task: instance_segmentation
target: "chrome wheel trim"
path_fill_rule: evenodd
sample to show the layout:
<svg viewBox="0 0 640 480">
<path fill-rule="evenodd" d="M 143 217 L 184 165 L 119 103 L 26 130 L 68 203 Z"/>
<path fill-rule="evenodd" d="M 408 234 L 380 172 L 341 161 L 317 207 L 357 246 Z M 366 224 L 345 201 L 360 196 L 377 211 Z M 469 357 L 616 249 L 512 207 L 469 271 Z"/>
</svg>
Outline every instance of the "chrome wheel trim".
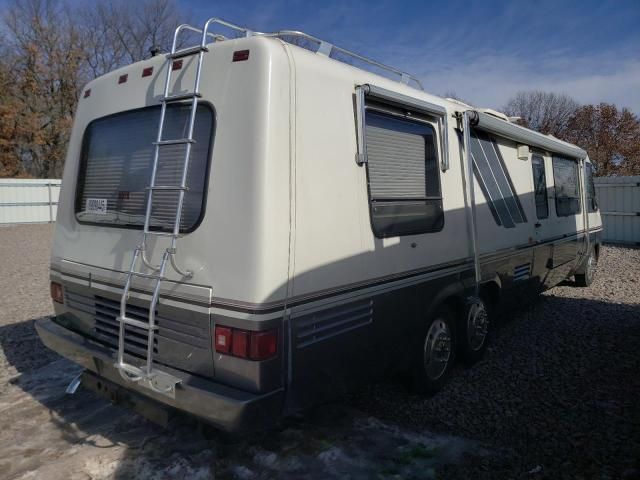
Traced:
<svg viewBox="0 0 640 480">
<path fill-rule="evenodd" d="M 468 310 L 467 319 L 467 339 L 469 347 L 472 351 L 479 351 L 483 346 L 487 336 L 489 323 L 488 314 L 485 305 L 480 301 L 479 301 L 472 304 Z"/>
<path fill-rule="evenodd" d="M 586 270 L 586 277 L 590 280 L 592 279 L 595 272 L 596 264 L 596 260 L 594 255 L 592 251 L 589 256 L 587 261 Z"/>
<path fill-rule="evenodd" d="M 427 333 L 424 345 L 424 367 L 427 377 L 432 380 L 437 380 L 443 376 L 452 357 L 452 340 L 450 328 L 442 318 L 437 318 L 431 325 Z"/>
</svg>

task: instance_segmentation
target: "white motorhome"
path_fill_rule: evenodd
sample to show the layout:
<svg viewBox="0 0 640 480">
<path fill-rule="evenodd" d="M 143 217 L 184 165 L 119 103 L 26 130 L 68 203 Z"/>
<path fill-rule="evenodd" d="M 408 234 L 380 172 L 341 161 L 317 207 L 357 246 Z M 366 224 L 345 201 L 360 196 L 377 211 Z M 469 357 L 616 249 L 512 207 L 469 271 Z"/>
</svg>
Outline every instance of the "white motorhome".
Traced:
<svg viewBox="0 0 640 480">
<path fill-rule="evenodd" d="M 582 287 L 591 283 L 599 254 L 602 228 L 586 153 L 578 147 L 515 125 L 504 115 L 426 93 L 414 77 L 299 32 L 256 33 L 213 18 L 201 29 L 181 25 L 174 38 L 196 29 L 203 39 L 197 46 L 160 55 L 110 73 L 88 84 L 78 104 L 65 167 L 51 260 L 51 290 L 57 316 L 35 323 L 44 344 L 85 367 L 85 373 L 68 388 L 73 391 L 79 382 L 114 399 L 125 397 L 146 412 L 176 407 L 229 431 L 247 428 L 311 404 L 381 374 L 408 374 L 418 388 L 435 391 L 444 383 L 457 357 L 473 363 L 486 348 L 489 320 L 499 309 L 520 303 L 572 276 Z M 242 33 L 241 38 L 228 39 L 209 33 L 215 26 Z"/>
</svg>

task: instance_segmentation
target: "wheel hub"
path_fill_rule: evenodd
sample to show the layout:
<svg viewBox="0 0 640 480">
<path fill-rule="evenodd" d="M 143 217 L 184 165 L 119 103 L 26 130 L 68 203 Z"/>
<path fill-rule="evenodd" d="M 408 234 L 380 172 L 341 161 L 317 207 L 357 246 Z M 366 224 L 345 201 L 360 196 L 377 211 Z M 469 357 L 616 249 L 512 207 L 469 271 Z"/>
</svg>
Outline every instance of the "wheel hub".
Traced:
<svg viewBox="0 0 640 480">
<path fill-rule="evenodd" d="M 452 350 L 452 343 L 451 334 L 448 325 L 442 320 L 438 320 L 433 322 L 427 334 L 424 351 L 425 370 L 427 374 L 432 380 L 436 380 L 443 375 L 451 358 Z"/>
<path fill-rule="evenodd" d="M 473 351 L 479 350 L 484 344 L 488 331 L 489 322 L 486 308 L 482 302 L 476 302 L 468 309 L 467 324 L 467 332 L 469 345 Z"/>
</svg>

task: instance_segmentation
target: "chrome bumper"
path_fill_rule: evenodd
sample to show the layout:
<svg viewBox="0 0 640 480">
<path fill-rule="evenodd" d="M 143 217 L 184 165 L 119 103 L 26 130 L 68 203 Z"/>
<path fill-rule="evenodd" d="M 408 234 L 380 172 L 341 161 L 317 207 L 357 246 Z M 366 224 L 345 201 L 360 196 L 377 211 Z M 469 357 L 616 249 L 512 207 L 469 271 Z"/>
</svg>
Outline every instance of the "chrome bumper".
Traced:
<svg viewBox="0 0 640 480">
<path fill-rule="evenodd" d="M 282 413 L 284 398 L 284 390 L 280 389 L 263 395 L 257 395 L 239 390 L 163 366 L 162 369 L 179 378 L 182 382 L 176 387 L 175 398 L 171 398 L 135 384 L 125 381 L 114 366 L 115 358 L 113 352 L 107 348 L 61 326 L 51 319 L 46 318 L 36 321 L 35 328 L 44 344 L 54 351 L 124 389 L 129 390 L 159 403 L 188 413 L 203 419 L 220 429 L 231 432 L 250 429 L 278 419 Z"/>
</svg>

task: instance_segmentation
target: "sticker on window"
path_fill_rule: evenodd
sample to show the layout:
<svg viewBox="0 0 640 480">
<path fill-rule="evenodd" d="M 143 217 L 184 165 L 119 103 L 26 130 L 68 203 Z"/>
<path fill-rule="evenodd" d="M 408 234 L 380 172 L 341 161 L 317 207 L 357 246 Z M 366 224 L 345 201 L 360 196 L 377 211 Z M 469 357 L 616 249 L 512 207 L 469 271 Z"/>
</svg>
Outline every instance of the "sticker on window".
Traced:
<svg viewBox="0 0 640 480">
<path fill-rule="evenodd" d="M 86 207 L 85 209 L 87 213 L 90 213 L 104 215 L 107 213 L 107 199 L 88 198 L 86 201 Z"/>
</svg>

